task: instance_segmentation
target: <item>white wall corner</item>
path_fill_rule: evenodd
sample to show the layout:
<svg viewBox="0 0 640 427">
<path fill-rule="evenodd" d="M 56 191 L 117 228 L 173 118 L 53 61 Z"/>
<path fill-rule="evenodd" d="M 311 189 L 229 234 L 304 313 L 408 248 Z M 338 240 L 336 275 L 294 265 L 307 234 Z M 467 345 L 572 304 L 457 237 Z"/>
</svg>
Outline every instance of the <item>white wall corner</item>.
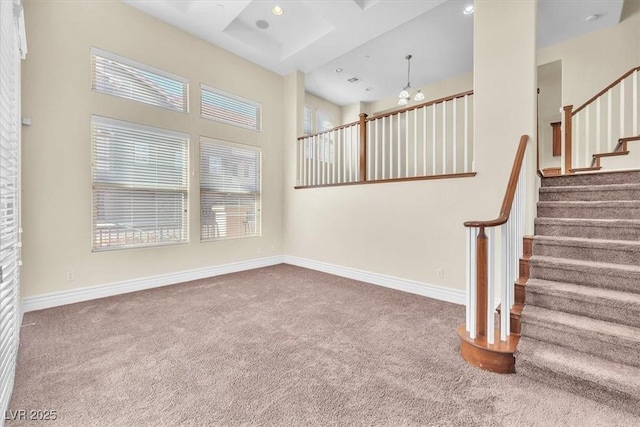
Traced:
<svg viewBox="0 0 640 427">
<path fill-rule="evenodd" d="M 322 262 L 293 256 L 284 255 L 284 263 L 327 273 L 380 286 L 389 288 L 461 305 L 465 305 L 466 302 L 465 291 L 443 287 L 431 284 L 399 278 L 392 276 L 369 272 L 352 268 Z"/>
<path fill-rule="evenodd" d="M 111 296 L 170 285 L 232 273 L 276 265 L 283 263 L 283 256 L 268 257 L 238 262 L 216 266 L 196 269 L 174 273 L 100 285 L 57 292 L 31 297 L 24 298 L 22 304 L 22 313 Z"/>
</svg>

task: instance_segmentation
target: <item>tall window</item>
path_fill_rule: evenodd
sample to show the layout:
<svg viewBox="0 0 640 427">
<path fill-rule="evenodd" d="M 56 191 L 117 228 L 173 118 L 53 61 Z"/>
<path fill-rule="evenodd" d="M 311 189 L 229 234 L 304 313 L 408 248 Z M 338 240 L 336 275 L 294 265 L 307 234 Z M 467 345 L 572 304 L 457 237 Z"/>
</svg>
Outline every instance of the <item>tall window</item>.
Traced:
<svg viewBox="0 0 640 427">
<path fill-rule="evenodd" d="M 92 126 L 93 244 L 93 251 L 183 243 L 188 241 L 187 207 L 188 173 L 187 169 L 188 149 L 188 135 L 180 133 L 101 117 L 92 116 Z"/>
<path fill-rule="evenodd" d="M 306 106 L 304 108 L 304 133 L 305 135 L 309 135 L 313 133 L 313 111 L 312 107 Z"/>
<path fill-rule="evenodd" d="M 261 235 L 261 152 L 257 148 L 230 143 L 203 137 L 200 142 L 200 184 L 201 220 L 201 239 L 206 240 L 247 237 Z"/>
<path fill-rule="evenodd" d="M 113 95 L 181 112 L 188 112 L 188 80 L 179 76 L 145 65 L 93 47 L 91 51 L 92 63 L 92 90 Z"/>
<path fill-rule="evenodd" d="M 26 55 L 26 41 L 24 37 L 24 17 L 21 6 L 11 1 L 0 1 L 0 237 L 0 414 L 4 414 L 8 406 L 14 382 L 14 375 L 20 328 L 20 214 L 20 97 L 21 89 L 20 78 L 21 56 Z"/>
<path fill-rule="evenodd" d="M 240 97 L 218 89 L 201 84 L 201 117 L 257 131 L 261 131 L 261 104 L 257 102 Z"/>
</svg>

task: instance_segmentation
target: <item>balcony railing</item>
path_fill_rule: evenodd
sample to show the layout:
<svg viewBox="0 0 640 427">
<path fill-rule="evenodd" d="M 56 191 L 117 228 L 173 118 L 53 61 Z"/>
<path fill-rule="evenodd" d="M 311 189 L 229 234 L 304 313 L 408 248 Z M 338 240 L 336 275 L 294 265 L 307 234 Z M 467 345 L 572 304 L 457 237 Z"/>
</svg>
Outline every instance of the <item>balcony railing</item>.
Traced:
<svg viewBox="0 0 640 427">
<path fill-rule="evenodd" d="M 316 134 L 298 138 L 296 188 L 302 188 L 360 183 L 473 176 L 473 92 L 469 91 L 370 118 L 361 113 L 359 122 L 350 123 Z"/>
</svg>

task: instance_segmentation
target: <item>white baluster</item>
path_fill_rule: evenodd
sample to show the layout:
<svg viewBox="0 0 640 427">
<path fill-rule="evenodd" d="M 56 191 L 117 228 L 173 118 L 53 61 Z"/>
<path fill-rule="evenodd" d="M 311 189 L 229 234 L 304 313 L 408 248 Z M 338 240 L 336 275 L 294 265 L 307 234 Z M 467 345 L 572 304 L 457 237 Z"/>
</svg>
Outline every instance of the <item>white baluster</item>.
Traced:
<svg viewBox="0 0 640 427">
<path fill-rule="evenodd" d="M 386 178 L 385 172 L 386 166 L 386 143 L 385 145 L 386 137 L 386 129 L 385 125 L 386 121 L 384 116 L 382 119 L 382 148 L 381 146 L 382 152 L 381 173 L 382 179 Z"/>
<path fill-rule="evenodd" d="M 612 123 L 612 90 L 614 89 L 609 89 L 607 93 L 607 151 L 612 153 L 613 149 Z"/>
<path fill-rule="evenodd" d="M 342 183 L 347 182 L 347 178 L 346 174 L 347 168 L 347 151 L 346 132 L 346 128 L 342 128 L 341 132 L 342 134 L 341 149 L 342 154 L 341 159 L 341 181 Z"/>
<path fill-rule="evenodd" d="M 466 318 L 465 316 L 466 324 L 466 329 L 469 333 L 471 329 L 470 315 L 471 309 L 471 283 L 472 279 L 471 278 L 472 272 L 471 267 L 472 263 L 471 258 L 471 247 L 473 243 L 473 228 L 467 226 L 466 231 L 466 282 Z"/>
<path fill-rule="evenodd" d="M 364 129 L 361 129 L 359 125 L 354 126 L 353 151 L 353 155 L 354 181 L 360 180 L 365 178 L 361 177 L 359 173 L 360 143 L 360 132 L 364 132 Z"/>
<path fill-rule="evenodd" d="M 335 130 L 337 131 L 333 131 L 332 136 L 333 145 L 332 146 L 333 150 L 331 151 L 332 167 L 332 182 L 334 185 L 337 181 L 336 171 L 337 169 L 337 149 L 338 133 L 339 131 Z"/>
<path fill-rule="evenodd" d="M 401 127 L 401 120 L 402 114 L 400 113 L 397 118 L 397 178 L 401 177 L 402 162 L 401 151 L 402 140 Z"/>
<path fill-rule="evenodd" d="M 410 146 L 409 139 L 409 121 L 410 113 L 408 110 L 405 114 L 405 177 L 409 177 L 409 144 Z"/>
<path fill-rule="evenodd" d="M 619 111 L 620 117 L 620 138 L 626 137 L 625 132 L 625 80 L 622 80 L 620 84 L 620 113 Z"/>
<path fill-rule="evenodd" d="M 599 97 L 596 102 L 596 148 L 595 153 L 600 153 L 601 151 L 601 98 Z"/>
<path fill-rule="evenodd" d="M 575 149 L 574 151 L 575 161 L 574 163 L 576 168 L 580 166 L 579 161 L 580 163 L 580 146 L 581 148 L 580 139 L 580 117 L 581 113 L 577 113 L 575 117 L 575 121 L 576 121 L 574 129 L 576 129 L 576 131 L 572 141 Z"/>
<path fill-rule="evenodd" d="M 427 176 L 427 107 L 422 107 L 423 117 L 423 170 L 423 176 Z"/>
<path fill-rule="evenodd" d="M 470 326 L 469 333 L 471 339 L 475 339 L 477 335 L 477 324 L 476 320 L 477 312 L 476 302 L 477 298 L 477 257 L 477 249 L 476 245 L 477 233 L 477 228 L 473 227 L 471 229 L 471 242 L 469 263 L 468 267 L 470 270 L 470 275 L 469 296 L 467 304 L 469 309 L 469 320 Z"/>
<path fill-rule="evenodd" d="M 487 299 L 487 341 L 490 345 L 494 343 L 495 319 L 494 311 L 495 309 L 495 270 L 495 251 L 494 227 L 487 228 L 488 250 L 487 262 L 488 266 Z"/>
<path fill-rule="evenodd" d="M 468 153 L 468 142 L 469 122 L 468 117 L 469 119 L 469 104 L 468 100 L 469 96 L 465 94 L 464 99 L 464 167 L 463 172 L 469 172 L 468 161 L 469 158 Z"/>
<path fill-rule="evenodd" d="M 508 223 L 506 223 L 501 226 L 501 234 L 502 252 L 501 265 L 502 269 L 501 273 L 502 277 L 501 296 L 501 301 L 502 307 L 500 316 L 501 324 L 500 328 L 501 334 L 501 341 L 506 341 L 509 330 L 510 315 L 509 310 L 504 309 L 506 306 L 506 302 L 509 301 L 508 286 L 509 281 L 508 280 L 509 273 L 508 264 L 509 266 L 508 257 Z"/>
<path fill-rule="evenodd" d="M 585 153 L 584 151 L 585 165 L 587 167 L 591 165 L 591 149 L 590 126 L 590 105 L 587 105 L 585 112 Z"/>
<path fill-rule="evenodd" d="M 633 136 L 638 136 L 638 70 L 633 71 L 632 83 L 633 81 L 632 105 L 632 124 Z"/>
<path fill-rule="evenodd" d="M 445 174 L 447 173 L 446 151 L 446 101 L 442 103 L 443 108 L 442 135 L 442 163 L 443 161 L 442 169 L 442 173 Z"/>
<path fill-rule="evenodd" d="M 375 120 L 373 124 L 375 130 L 374 143 L 374 163 L 373 176 L 373 180 L 379 180 L 378 174 L 379 166 L 378 162 L 379 162 L 379 121 Z"/>
<path fill-rule="evenodd" d="M 389 116 L 389 178 L 392 179 L 393 177 L 393 115 Z M 398 126 L 400 126 L 400 121 L 398 121 Z"/>
<path fill-rule="evenodd" d="M 437 125 L 436 114 L 437 104 L 433 104 L 432 107 L 432 158 L 433 168 L 432 175 L 436 175 L 437 173 L 436 151 L 436 147 L 437 141 L 436 143 Z"/>
<path fill-rule="evenodd" d="M 418 147 L 418 130 L 417 126 L 418 120 L 418 109 L 415 109 L 414 112 L 414 163 L 413 176 L 418 176 L 418 170 L 417 172 L 418 165 L 417 161 L 418 153 L 417 149 Z"/>
<path fill-rule="evenodd" d="M 452 173 L 457 173 L 457 98 L 452 99 L 453 113 L 452 144 L 453 148 L 452 149 L 453 160 Z"/>
</svg>

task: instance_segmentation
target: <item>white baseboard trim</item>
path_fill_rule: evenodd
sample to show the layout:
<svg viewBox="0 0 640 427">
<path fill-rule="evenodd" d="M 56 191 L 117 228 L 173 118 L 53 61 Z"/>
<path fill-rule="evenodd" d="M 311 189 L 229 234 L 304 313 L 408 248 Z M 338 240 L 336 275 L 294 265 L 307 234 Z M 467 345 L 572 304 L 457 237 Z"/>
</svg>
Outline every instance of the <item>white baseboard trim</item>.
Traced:
<svg viewBox="0 0 640 427">
<path fill-rule="evenodd" d="M 297 257 L 284 255 L 284 263 L 319 271 L 364 282 L 440 300 L 461 305 L 465 305 L 465 291 L 452 289 L 430 284 L 395 277 L 356 269 Z"/>
<path fill-rule="evenodd" d="M 174 273 L 131 280 L 46 294 L 33 297 L 24 298 L 22 302 L 22 313 L 27 312 L 111 296 L 169 285 L 221 275 L 275 265 L 283 263 L 283 256 L 269 257 L 197 269 Z"/>
</svg>

